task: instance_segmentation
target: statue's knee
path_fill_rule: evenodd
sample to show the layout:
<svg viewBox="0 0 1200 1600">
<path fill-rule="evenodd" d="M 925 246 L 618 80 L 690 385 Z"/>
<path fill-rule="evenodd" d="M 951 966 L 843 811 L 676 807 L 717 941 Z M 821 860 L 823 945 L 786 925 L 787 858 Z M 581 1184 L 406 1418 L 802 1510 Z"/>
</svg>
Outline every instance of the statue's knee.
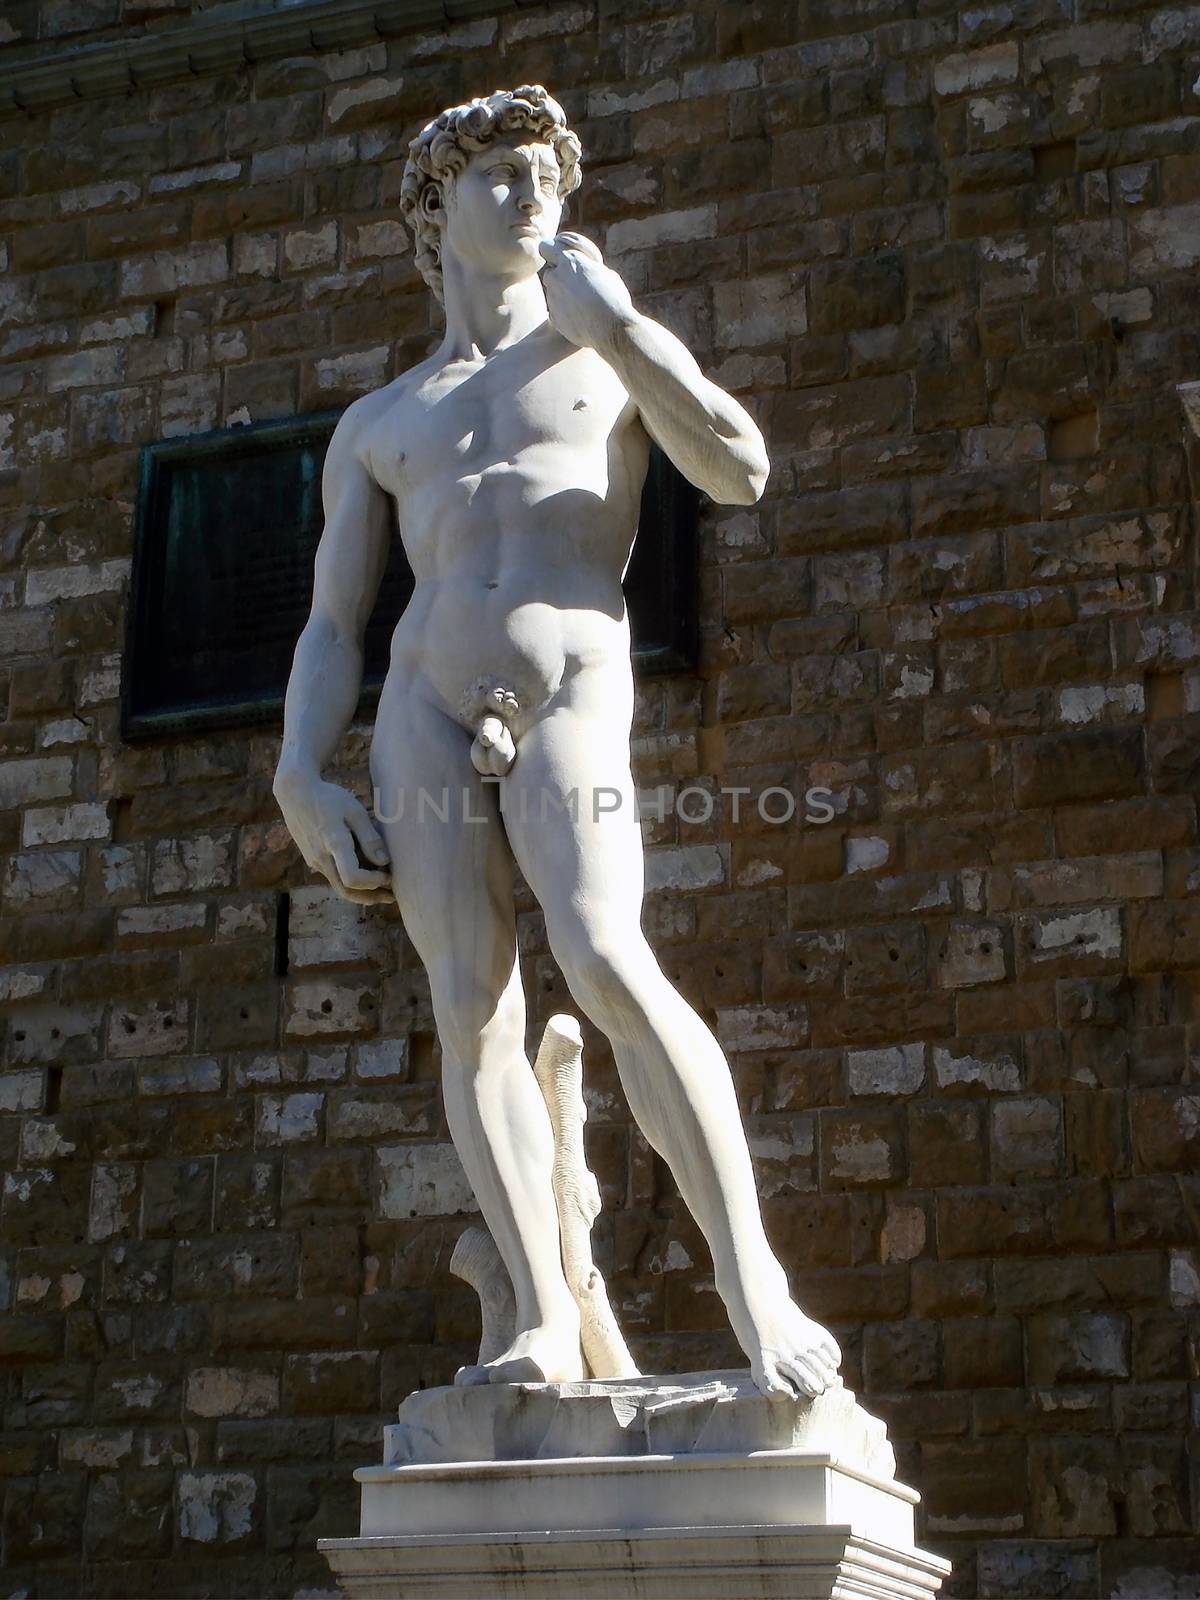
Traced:
<svg viewBox="0 0 1200 1600">
<path fill-rule="evenodd" d="M 637 976 L 632 964 L 636 953 L 624 949 L 615 942 L 602 941 L 587 945 L 568 955 L 564 961 L 565 974 L 572 992 L 595 1023 L 609 1033 L 625 1024 L 635 1024 L 643 1009 L 638 990 Z"/>
<path fill-rule="evenodd" d="M 524 1025 L 521 1005 L 504 994 L 497 996 L 493 987 L 456 973 L 450 981 L 431 980 L 435 1017 L 443 1051 L 452 1054 L 459 1062 L 473 1070 L 479 1070 L 496 1049 L 523 1048 Z"/>
</svg>

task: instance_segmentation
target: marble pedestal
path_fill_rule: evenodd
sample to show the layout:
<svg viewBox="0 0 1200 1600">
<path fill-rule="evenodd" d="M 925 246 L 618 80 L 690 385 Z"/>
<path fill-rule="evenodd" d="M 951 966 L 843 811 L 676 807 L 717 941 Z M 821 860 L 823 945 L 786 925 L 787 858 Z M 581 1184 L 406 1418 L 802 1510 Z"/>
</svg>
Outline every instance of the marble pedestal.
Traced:
<svg viewBox="0 0 1200 1600">
<path fill-rule="evenodd" d="M 392 1600 L 524 1600 L 535 1595 L 571 1600 L 916 1600 L 934 1595 L 949 1564 L 914 1547 L 913 1508 L 919 1496 L 894 1478 L 894 1459 L 883 1424 L 859 1408 L 841 1387 L 812 1402 L 766 1401 L 743 1372 L 665 1378 L 437 1389 L 410 1395 L 385 1437 L 383 1465 L 356 1471 L 362 1491 L 360 1535 L 319 1544 L 346 1594 Z"/>
</svg>

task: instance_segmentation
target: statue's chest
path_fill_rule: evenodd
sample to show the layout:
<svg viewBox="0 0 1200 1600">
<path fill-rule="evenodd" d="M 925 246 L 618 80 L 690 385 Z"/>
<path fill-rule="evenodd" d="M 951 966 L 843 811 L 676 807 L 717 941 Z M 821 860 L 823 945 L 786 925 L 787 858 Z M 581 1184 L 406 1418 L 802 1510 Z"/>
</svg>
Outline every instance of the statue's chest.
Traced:
<svg viewBox="0 0 1200 1600">
<path fill-rule="evenodd" d="M 371 454 L 379 479 L 396 492 L 411 491 L 431 479 L 482 473 L 497 465 L 517 466 L 521 455 L 543 445 L 560 445 L 566 451 L 589 450 L 606 442 L 628 398 L 614 372 L 592 351 L 573 351 L 555 362 L 492 359 L 477 368 L 453 365 L 429 377 L 388 411 L 372 433 Z"/>
</svg>

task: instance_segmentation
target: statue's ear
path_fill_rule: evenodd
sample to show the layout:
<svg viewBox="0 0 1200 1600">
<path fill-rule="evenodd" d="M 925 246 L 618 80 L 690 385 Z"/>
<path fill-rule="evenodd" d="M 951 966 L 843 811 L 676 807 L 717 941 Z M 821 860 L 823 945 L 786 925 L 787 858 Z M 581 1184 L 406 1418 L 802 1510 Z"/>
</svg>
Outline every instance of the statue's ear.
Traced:
<svg viewBox="0 0 1200 1600">
<path fill-rule="evenodd" d="M 421 193 L 419 205 L 423 218 L 437 227 L 442 227 L 444 220 L 444 199 L 441 182 L 433 182 L 426 185 Z"/>
</svg>

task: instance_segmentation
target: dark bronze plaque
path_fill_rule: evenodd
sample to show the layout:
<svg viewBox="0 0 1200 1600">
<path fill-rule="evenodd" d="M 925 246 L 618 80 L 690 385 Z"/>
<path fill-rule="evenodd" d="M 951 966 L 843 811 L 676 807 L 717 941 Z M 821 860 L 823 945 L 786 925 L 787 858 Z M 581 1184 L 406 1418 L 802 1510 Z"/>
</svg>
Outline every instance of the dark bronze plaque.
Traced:
<svg viewBox="0 0 1200 1600">
<path fill-rule="evenodd" d="M 127 665 L 124 676 L 123 733 L 125 738 L 278 720 L 296 641 L 309 614 L 315 549 L 323 526 L 320 486 L 324 455 L 339 413 L 327 413 L 152 444 L 142 450 Z M 655 447 L 642 500 L 639 534 L 625 583 L 637 668 L 646 674 L 684 669 L 694 665 L 697 627 L 697 493 Z M 412 592 L 413 579 L 397 535 L 365 637 L 364 704 L 376 699 L 385 674 L 391 633 Z"/>
</svg>

